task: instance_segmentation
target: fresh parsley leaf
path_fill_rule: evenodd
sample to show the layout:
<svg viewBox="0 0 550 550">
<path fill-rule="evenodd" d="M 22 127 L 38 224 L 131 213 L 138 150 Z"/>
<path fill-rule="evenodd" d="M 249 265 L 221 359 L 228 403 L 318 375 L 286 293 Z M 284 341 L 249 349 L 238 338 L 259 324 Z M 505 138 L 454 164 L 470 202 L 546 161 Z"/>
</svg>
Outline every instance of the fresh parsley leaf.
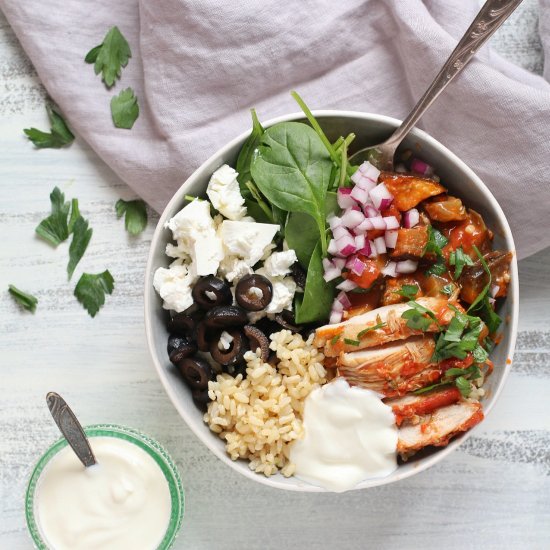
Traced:
<svg viewBox="0 0 550 550">
<path fill-rule="evenodd" d="M 404 284 L 401 288 L 400 290 L 393 291 L 394 294 L 397 294 L 408 299 L 408 300 L 412 300 L 417 294 L 419 290 L 419 287 L 415 284 Z"/>
<path fill-rule="evenodd" d="M 430 310 L 424 307 L 414 300 L 407 302 L 411 309 L 407 310 L 402 314 L 402 318 L 406 319 L 408 327 L 414 330 L 421 330 L 425 332 L 429 329 L 433 321 L 440 329 L 441 327 L 434 313 Z"/>
<path fill-rule="evenodd" d="M 475 363 L 483 365 L 487 360 L 488 358 L 488 352 L 479 344 L 474 348 L 473 352 L 473 356 Z"/>
<path fill-rule="evenodd" d="M 360 331 L 357 335 L 357 339 L 360 340 L 363 336 L 369 332 L 385 327 L 387 323 L 385 322 L 378 322 L 378 323 L 374 325 L 371 327 L 366 328 Z"/>
<path fill-rule="evenodd" d="M 80 214 L 74 223 L 72 240 L 69 249 L 69 260 L 67 270 L 69 279 L 71 278 L 77 265 L 84 254 L 91 239 L 93 230 L 88 227 L 88 221 L 84 219 Z"/>
<path fill-rule="evenodd" d="M 474 245 L 473 247 L 488 277 L 488 282 L 474 301 L 469 307 L 468 311 L 474 311 L 477 305 L 482 302 L 487 295 L 492 283 L 492 276 L 487 264 L 485 260 L 477 247 Z"/>
<path fill-rule="evenodd" d="M 51 207 L 52 212 L 48 217 L 41 221 L 35 230 L 38 235 L 55 247 L 68 238 L 69 233 L 68 224 L 68 218 L 70 207 L 70 203 L 65 201 L 65 196 L 56 186 L 50 195 Z"/>
<path fill-rule="evenodd" d="M 449 242 L 447 238 L 437 229 L 430 225 L 428 228 L 428 241 L 424 249 L 423 255 L 430 253 L 435 253 L 438 257 L 442 255 L 442 250 Z"/>
<path fill-rule="evenodd" d="M 453 293 L 455 289 L 455 285 L 454 285 L 451 283 L 450 283 L 446 285 L 441 289 L 441 293 L 447 296 L 449 296 Z"/>
<path fill-rule="evenodd" d="M 468 380 L 475 380 L 481 376 L 481 372 L 476 365 L 473 365 L 465 369 L 455 368 L 451 368 L 446 371 L 445 372 L 440 382 L 420 389 L 413 392 L 415 394 L 419 395 L 430 391 L 434 389 L 450 385 L 451 384 L 455 384 L 463 396 L 468 397 L 472 389 Z M 466 382 L 468 386 L 466 389 Z M 466 394 L 462 392 L 468 392 Z"/>
<path fill-rule="evenodd" d="M 71 202 L 71 211 L 69 220 L 68 225 L 68 231 L 70 235 L 73 231 L 76 220 L 80 217 L 79 204 L 78 199 L 74 198 L 73 198 Z"/>
<path fill-rule="evenodd" d="M 489 296 L 485 295 L 482 301 L 476 304 L 474 311 L 486 324 L 490 334 L 494 334 L 498 329 L 502 323 L 502 319 L 500 317 L 495 311 L 493 307 L 489 301 Z M 469 312 L 472 308 L 470 306 Z"/>
<path fill-rule="evenodd" d="M 112 294 L 114 287 L 114 279 L 107 269 L 103 273 L 95 274 L 83 273 L 78 282 L 74 291 L 74 295 L 87 311 L 91 317 L 94 317 L 105 302 L 105 294 Z"/>
<path fill-rule="evenodd" d="M 141 200 L 136 200 L 126 201 L 120 198 L 115 205 L 117 217 L 120 218 L 124 213 L 125 219 L 125 227 L 129 234 L 134 235 L 134 236 L 139 234 L 147 227 L 147 214 L 145 202 Z"/>
<path fill-rule="evenodd" d="M 8 287 L 8 291 L 19 305 L 25 309 L 34 313 L 38 302 L 38 299 L 34 296 L 25 292 L 10 284 Z"/>
<path fill-rule="evenodd" d="M 350 345 L 354 346 L 358 346 L 360 345 L 360 341 L 358 340 L 346 338 L 344 338 L 344 343 Z"/>
<path fill-rule="evenodd" d="M 131 51 L 128 43 L 120 31 L 117 26 L 113 26 L 107 33 L 102 43 L 89 51 L 85 58 L 86 63 L 94 63 L 94 70 L 96 75 L 102 72 L 102 78 L 107 87 L 110 88 L 121 74 L 121 69 L 126 66 L 131 55 Z"/>
<path fill-rule="evenodd" d="M 111 98 L 111 112 L 114 125 L 118 128 L 131 129 L 139 115 L 139 106 L 133 90 L 129 87 Z"/>
<path fill-rule="evenodd" d="M 337 335 L 333 336 L 331 340 L 330 339 L 331 345 L 335 345 L 338 341 L 340 338 L 340 334 L 335 334 Z"/>
<path fill-rule="evenodd" d="M 24 129 L 24 132 L 32 143 L 38 148 L 60 148 L 71 143 L 74 139 L 74 136 L 68 127 L 61 115 L 51 106 L 46 106 L 47 111 L 51 126 L 50 133 L 33 128 Z"/>
<path fill-rule="evenodd" d="M 462 247 L 458 247 L 455 251 L 452 251 L 449 257 L 449 261 L 450 265 L 455 266 L 454 279 L 457 280 L 460 276 L 462 272 L 465 265 L 471 266 L 474 265 L 473 260 L 463 251 Z"/>
<path fill-rule="evenodd" d="M 462 376 L 460 376 L 455 379 L 455 384 L 456 386 L 459 390 L 463 397 L 465 397 L 465 398 L 469 396 L 471 392 L 471 382 Z"/>
<path fill-rule="evenodd" d="M 440 257 L 437 262 L 429 267 L 429 268 L 425 270 L 425 275 L 428 276 L 434 275 L 441 276 L 447 272 L 447 267 L 443 258 L 444 257 Z"/>
</svg>

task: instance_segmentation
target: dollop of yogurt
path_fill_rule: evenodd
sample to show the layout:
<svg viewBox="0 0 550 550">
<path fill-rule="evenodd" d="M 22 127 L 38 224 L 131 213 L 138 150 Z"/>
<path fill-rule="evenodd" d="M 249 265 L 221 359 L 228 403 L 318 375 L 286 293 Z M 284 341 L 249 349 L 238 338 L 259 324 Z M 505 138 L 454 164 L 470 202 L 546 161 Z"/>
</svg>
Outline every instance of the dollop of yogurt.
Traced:
<svg viewBox="0 0 550 550">
<path fill-rule="evenodd" d="M 378 393 L 368 390 L 350 386 L 344 378 L 339 378 L 311 392 L 305 402 L 303 421 L 305 436 L 291 447 L 290 459 L 296 466 L 295 475 L 303 480 L 336 492 L 341 492 L 351 489 L 363 480 L 387 476 L 397 468 L 397 429 L 394 415 L 390 407 L 383 403 Z"/>
<path fill-rule="evenodd" d="M 130 548 L 155 549 L 164 537 L 170 520 L 171 502 L 168 484 L 160 468 L 151 456 L 135 444 L 115 437 L 92 437 L 90 443 L 98 464 L 85 469 L 71 449 L 66 447 L 53 457 L 40 476 L 35 495 L 35 513 L 40 531 L 48 546 L 55 550 L 97 550 L 125 550 Z"/>
</svg>

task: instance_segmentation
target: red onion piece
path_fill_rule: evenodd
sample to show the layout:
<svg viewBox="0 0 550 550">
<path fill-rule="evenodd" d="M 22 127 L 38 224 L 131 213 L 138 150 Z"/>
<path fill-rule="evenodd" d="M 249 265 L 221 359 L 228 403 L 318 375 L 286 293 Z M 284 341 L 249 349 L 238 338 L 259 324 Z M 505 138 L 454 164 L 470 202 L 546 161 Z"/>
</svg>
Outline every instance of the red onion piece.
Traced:
<svg viewBox="0 0 550 550">
<path fill-rule="evenodd" d="M 376 183 L 380 174 L 380 170 L 379 170 L 373 165 L 368 161 L 364 161 L 360 166 L 358 170 L 364 176 L 372 181 Z"/>
<path fill-rule="evenodd" d="M 373 227 L 373 229 L 381 230 L 385 230 L 386 228 L 386 224 L 384 220 L 381 216 L 376 216 L 378 217 L 371 218 L 367 218 L 371 223 Z"/>
<path fill-rule="evenodd" d="M 493 285 L 491 289 L 491 297 L 494 299 L 500 290 L 500 286 L 498 285 Z"/>
<path fill-rule="evenodd" d="M 343 258 L 336 257 L 332 258 L 332 263 L 337 267 L 340 269 L 342 269 L 344 268 L 346 263 L 346 259 L 344 258 Z"/>
<path fill-rule="evenodd" d="M 386 247 L 394 249 L 396 246 L 398 235 L 398 231 L 396 230 L 389 230 L 387 231 L 386 231 L 384 236 Z"/>
<path fill-rule="evenodd" d="M 340 303 L 343 307 L 344 308 L 350 308 L 352 305 L 347 295 L 344 291 L 341 291 L 336 297 L 336 301 Z"/>
<path fill-rule="evenodd" d="M 362 275 L 366 267 L 365 263 L 356 257 L 355 258 L 351 268 L 350 268 L 353 273 L 359 277 Z"/>
<path fill-rule="evenodd" d="M 337 267 L 333 262 L 326 258 L 322 260 L 324 271 L 323 277 L 326 282 L 329 282 L 341 276 L 342 269 Z"/>
<path fill-rule="evenodd" d="M 353 236 L 349 235 L 341 238 L 337 241 L 337 245 L 339 253 L 339 255 L 346 257 L 356 252 L 355 241 Z"/>
<path fill-rule="evenodd" d="M 380 212 L 371 204 L 367 204 L 364 208 L 364 212 L 366 217 L 368 218 L 372 218 L 380 216 Z"/>
<path fill-rule="evenodd" d="M 353 189 L 350 195 L 350 197 L 356 201 L 360 204 L 363 204 L 368 198 L 368 192 L 362 188 L 358 185 L 356 185 Z"/>
<path fill-rule="evenodd" d="M 411 163 L 411 171 L 425 176 L 429 176 L 433 174 L 434 170 L 432 166 L 421 160 L 417 158 L 414 158 Z"/>
<path fill-rule="evenodd" d="M 407 260 L 403 261 L 397 262 L 396 269 L 397 273 L 406 274 L 414 273 L 417 269 L 418 265 L 418 262 L 411 260 Z"/>
<path fill-rule="evenodd" d="M 389 207 L 393 199 L 393 196 L 386 187 L 384 183 L 380 183 L 371 191 L 370 191 L 369 195 L 375 207 L 379 210 L 383 210 Z"/>
<path fill-rule="evenodd" d="M 397 217 L 393 216 L 386 216 L 388 217 L 383 217 L 383 219 L 386 225 L 386 229 L 390 230 L 397 229 L 400 227 L 399 221 L 398 221 Z"/>
<path fill-rule="evenodd" d="M 374 225 L 372 223 L 371 219 L 367 218 L 366 218 L 355 228 L 354 229 L 356 233 L 363 233 L 369 230 L 373 230 L 374 229 Z"/>
<path fill-rule="evenodd" d="M 345 209 L 351 207 L 355 205 L 355 201 L 351 196 L 352 189 L 350 188 L 340 187 L 337 192 L 337 201 L 340 208 Z"/>
<path fill-rule="evenodd" d="M 339 254 L 339 250 L 336 239 L 331 239 L 328 244 L 327 250 L 330 255 L 335 256 Z"/>
<path fill-rule="evenodd" d="M 374 243 L 376 250 L 378 254 L 383 254 L 387 251 L 384 237 L 379 237 L 374 239 Z"/>
<path fill-rule="evenodd" d="M 342 220 L 342 225 L 348 228 L 352 229 L 359 225 L 365 218 L 364 214 L 359 210 L 352 209 L 350 208 L 344 212 L 341 218 Z"/>
<path fill-rule="evenodd" d="M 376 258 L 378 255 L 374 241 L 370 240 L 371 241 L 368 241 L 370 248 L 370 254 L 367 256 L 370 258 Z"/>
<path fill-rule="evenodd" d="M 331 311 L 329 319 L 329 324 L 336 324 L 341 322 L 342 320 L 342 312 L 335 311 Z"/>
<path fill-rule="evenodd" d="M 403 214 L 403 228 L 410 228 L 415 227 L 419 223 L 420 219 L 420 215 L 417 209 L 413 208 Z"/>
<path fill-rule="evenodd" d="M 330 229 L 334 231 L 335 228 L 341 226 L 341 219 L 334 215 L 332 215 L 326 219 L 329 225 Z"/>
<path fill-rule="evenodd" d="M 333 235 L 336 240 L 346 236 L 350 236 L 350 233 L 348 229 L 343 226 L 337 226 L 333 231 Z"/>
<path fill-rule="evenodd" d="M 358 251 L 361 252 L 365 248 L 366 238 L 364 234 L 359 234 L 355 236 L 355 245 Z"/>
<path fill-rule="evenodd" d="M 370 257 L 372 249 L 371 244 L 371 242 L 367 239 L 365 237 L 365 242 L 364 247 L 357 251 L 366 256 Z"/>
<path fill-rule="evenodd" d="M 337 284 L 336 288 L 345 292 L 348 292 L 355 289 L 358 285 L 352 281 L 348 279 L 341 282 L 338 286 Z"/>
<path fill-rule="evenodd" d="M 396 277 L 397 276 L 396 267 L 396 262 L 390 261 L 381 271 L 382 274 L 386 276 L 392 277 Z"/>
</svg>

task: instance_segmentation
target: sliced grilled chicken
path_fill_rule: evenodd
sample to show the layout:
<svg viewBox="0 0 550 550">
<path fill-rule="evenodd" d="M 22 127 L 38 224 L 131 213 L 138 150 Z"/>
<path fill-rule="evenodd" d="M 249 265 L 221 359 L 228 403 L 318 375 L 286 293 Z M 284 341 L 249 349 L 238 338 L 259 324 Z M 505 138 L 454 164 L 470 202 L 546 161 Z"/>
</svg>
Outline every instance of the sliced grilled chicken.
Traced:
<svg viewBox="0 0 550 550">
<path fill-rule="evenodd" d="M 404 395 L 406 396 L 386 400 L 385 403 L 389 406 L 391 406 L 396 418 L 397 425 L 400 426 L 403 422 L 417 417 L 417 416 L 429 414 L 441 407 L 444 407 L 460 401 L 461 397 L 460 391 L 454 386 L 441 388 L 421 395 Z"/>
<path fill-rule="evenodd" d="M 481 421 L 484 417 L 480 403 L 474 402 L 462 401 L 438 409 L 432 414 L 425 417 L 417 424 L 404 424 L 399 428 L 397 450 L 402 456 L 407 456 L 427 446 L 446 446 L 451 438 L 470 429 Z"/>
<path fill-rule="evenodd" d="M 411 336 L 424 334 L 419 330 L 414 330 L 406 326 L 407 321 L 400 316 L 411 307 L 406 304 L 393 304 L 376 309 L 349 319 L 341 323 L 323 326 L 317 329 L 314 344 L 318 347 L 324 347 L 325 356 L 332 357 L 338 356 L 343 352 L 350 352 L 381 345 L 390 342 L 407 339 Z M 425 297 L 417 300 L 419 304 L 433 312 L 441 325 L 445 326 L 449 324 L 454 315 L 454 311 L 450 309 L 448 301 L 444 298 Z M 385 323 L 385 327 L 360 334 L 361 332 L 374 326 L 379 323 Z M 432 323 L 426 332 L 435 332 L 439 330 L 436 324 Z"/>
</svg>

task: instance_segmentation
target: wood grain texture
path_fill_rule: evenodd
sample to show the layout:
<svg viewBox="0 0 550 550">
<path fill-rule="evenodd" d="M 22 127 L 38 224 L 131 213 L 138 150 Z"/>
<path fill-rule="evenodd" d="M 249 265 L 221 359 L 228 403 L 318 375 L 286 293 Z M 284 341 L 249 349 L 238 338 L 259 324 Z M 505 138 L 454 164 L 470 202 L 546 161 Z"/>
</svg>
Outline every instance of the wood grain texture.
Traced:
<svg viewBox="0 0 550 550">
<path fill-rule="evenodd" d="M 329 549 L 478 548 L 547 548 L 550 535 L 550 418 L 548 401 L 550 379 L 550 249 L 520 263 L 521 289 L 521 313 L 518 346 L 509 382 L 493 412 L 459 451 L 431 470 L 391 486 L 339 495 L 285 493 L 255 484 L 223 465 L 187 429 L 167 398 L 155 374 L 145 345 L 142 290 L 146 256 L 156 217 L 151 212 L 148 230 L 139 238 L 129 238 L 113 210 L 116 199 L 133 197 L 124 184 L 78 139 L 69 149 L 35 151 L 23 136 L 22 127 L 46 127 L 44 91 L 4 19 L 0 17 L 0 355 L 2 399 L 0 417 L 0 548 L 14 550 L 32 548 L 26 529 L 23 510 L 25 486 L 36 459 L 58 435 L 45 404 L 46 391 L 56 390 L 66 398 L 83 423 L 116 422 L 140 428 L 164 443 L 179 465 L 186 491 L 186 517 L 176 548 L 197 550 L 307 548 Z M 70 284 L 66 279 L 67 244 L 55 250 L 34 237 L 34 227 L 49 209 L 48 193 L 56 184 L 70 197 L 79 197 L 81 210 L 95 230 L 89 248 Z M 109 267 L 115 279 L 115 291 L 97 317 L 91 320 L 72 295 L 74 284 L 83 270 L 97 272 Z M 35 316 L 20 310 L 5 290 L 10 282 L 37 295 L 40 301 Z M 535 4 L 531 1 L 519 19 L 533 21 Z M 505 36 L 519 37 L 509 27 Z M 528 58 L 535 64 L 539 62 L 535 53 Z"/>
</svg>

